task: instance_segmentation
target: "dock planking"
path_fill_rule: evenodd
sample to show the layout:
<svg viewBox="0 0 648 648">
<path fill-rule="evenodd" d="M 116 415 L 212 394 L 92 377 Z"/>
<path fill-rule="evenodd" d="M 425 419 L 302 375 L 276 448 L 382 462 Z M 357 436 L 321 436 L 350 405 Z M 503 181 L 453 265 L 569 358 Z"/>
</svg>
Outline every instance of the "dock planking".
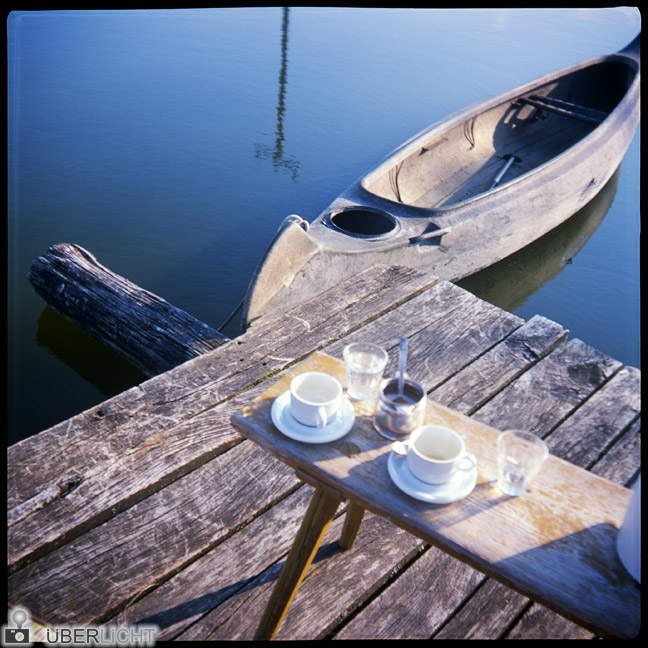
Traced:
<svg viewBox="0 0 648 648">
<path fill-rule="evenodd" d="M 232 430 L 229 417 L 267 388 L 267 381 L 318 349 L 340 358 L 343 347 L 353 339 L 369 339 L 389 349 L 388 374 L 395 369 L 399 336 L 409 337 L 408 373 L 424 384 L 430 398 L 496 428 L 525 427 L 546 438 L 552 453 L 620 484 L 629 485 L 640 469 L 640 372 L 613 360 L 574 338 L 558 324 L 537 316 L 526 322 L 478 299 L 454 285 L 407 268 L 379 267 L 351 278 L 313 301 L 280 315 L 259 319 L 245 334 L 8 449 L 9 599 L 46 623 L 156 623 L 161 629 L 158 639 L 250 639 L 309 502 L 312 487 L 301 483 L 290 469 Z M 353 547 L 345 552 L 339 548 L 343 503 L 278 633 L 277 639 L 411 638 L 590 637 L 594 635 L 374 515 L 366 514 Z"/>
</svg>

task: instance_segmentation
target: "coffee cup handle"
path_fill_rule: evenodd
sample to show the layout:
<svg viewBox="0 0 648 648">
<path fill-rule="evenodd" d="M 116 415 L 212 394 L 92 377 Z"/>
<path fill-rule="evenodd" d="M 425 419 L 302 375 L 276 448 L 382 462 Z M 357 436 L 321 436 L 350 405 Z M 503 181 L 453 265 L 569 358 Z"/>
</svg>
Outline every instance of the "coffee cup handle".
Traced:
<svg viewBox="0 0 648 648">
<path fill-rule="evenodd" d="M 476 466 L 477 461 L 475 455 L 470 453 L 466 453 L 462 459 L 459 465 L 458 469 L 462 471 L 468 471 L 473 470 Z M 465 465 L 466 460 L 468 459 L 469 465 Z"/>
<path fill-rule="evenodd" d="M 317 428 L 321 428 L 326 426 L 328 422 L 327 412 L 325 407 L 319 407 L 317 410 Z"/>
</svg>

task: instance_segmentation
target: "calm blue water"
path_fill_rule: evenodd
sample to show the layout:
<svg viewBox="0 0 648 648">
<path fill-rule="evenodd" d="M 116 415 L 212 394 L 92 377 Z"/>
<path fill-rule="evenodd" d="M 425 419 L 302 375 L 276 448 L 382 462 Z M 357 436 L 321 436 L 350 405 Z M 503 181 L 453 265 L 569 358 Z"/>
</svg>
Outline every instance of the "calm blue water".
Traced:
<svg viewBox="0 0 648 648">
<path fill-rule="evenodd" d="M 26 277 L 31 261 L 54 243 L 74 242 L 88 249 L 106 266 L 217 328 L 242 299 L 253 269 L 283 218 L 291 212 L 313 220 L 346 186 L 415 132 L 465 105 L 586 58 L 619 50 L 641 29 L 637 9 L 490 10 L 295 8 L 285 14 L 282 8 L 238 8 L 201 10 L 61 11 L 12 13 L 8 19 L 8 111 L 9 139 L 8 296 L 9 444 L 45 429 L 143 380 L 139 371 L 49 309 L 33 291 Z M 510 309 L 526 319 L 538 312 L 565 325 L 573 334 L 625 363 L 639 366 L 639 140 L 637 136 L 622 166 L 609 212 L 574 260 L 534 292 L 517 300 Z M 487 295 L 495 280 L 487 277 L 483 292 Z"/>
</svg>

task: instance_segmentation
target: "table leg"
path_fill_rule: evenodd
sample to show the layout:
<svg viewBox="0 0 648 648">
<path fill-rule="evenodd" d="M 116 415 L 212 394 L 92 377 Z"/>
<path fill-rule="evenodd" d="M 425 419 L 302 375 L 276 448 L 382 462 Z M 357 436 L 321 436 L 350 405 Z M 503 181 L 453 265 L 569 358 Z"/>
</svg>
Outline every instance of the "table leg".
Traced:
<svg viewBox="0 0 648 648">
<path fill-rule="evenodd" d="M 358 531 L 364 515 L 364 509 L 360 506 L 352 502 L 349 502 L 341 535 L 340 544 L 343 549 L 350 549 L 353 545 Z"/>
<path fill-rule="evenodd" d="M 340 495 L 327 489 L 316 489 L 300 528 L 287 557 L 256 632 L 255 639 L 272 639 L 276 633 L 305 575 L 334 516 L 341 499 Z"/>
</svg>

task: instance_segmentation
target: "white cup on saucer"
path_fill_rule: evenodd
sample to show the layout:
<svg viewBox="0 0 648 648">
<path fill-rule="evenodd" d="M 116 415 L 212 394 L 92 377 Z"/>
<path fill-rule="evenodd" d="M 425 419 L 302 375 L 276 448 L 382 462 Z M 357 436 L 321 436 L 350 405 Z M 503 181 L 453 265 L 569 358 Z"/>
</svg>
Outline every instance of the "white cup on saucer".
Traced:
<svg viewBox="0 0 648 648">
<path fill-rule="evenodd" d="M 444 484 L 450 481 L 457 471 L 472 471 L 476 465 L 476 458 L 471 454 L 467 453 L 463 438 L 452 429 L 437 425 L 427 425 L 418 428 L 412 432 L 407 443 L 407 452 L 406 459 L 409 470 L 418 479 L 429 484 Z"/>
<path fill-rule="evenodd" d="M 341 407 L 343 392 L 342 386 L 338 380 L 327 374 L 319 372 L 306 372 L 293 379 L 290 386 L 290 411 L 293 417 L 300 423 L 307 426 L 320 428 L 325 427 L 331 422 Z"/>
</svg>

